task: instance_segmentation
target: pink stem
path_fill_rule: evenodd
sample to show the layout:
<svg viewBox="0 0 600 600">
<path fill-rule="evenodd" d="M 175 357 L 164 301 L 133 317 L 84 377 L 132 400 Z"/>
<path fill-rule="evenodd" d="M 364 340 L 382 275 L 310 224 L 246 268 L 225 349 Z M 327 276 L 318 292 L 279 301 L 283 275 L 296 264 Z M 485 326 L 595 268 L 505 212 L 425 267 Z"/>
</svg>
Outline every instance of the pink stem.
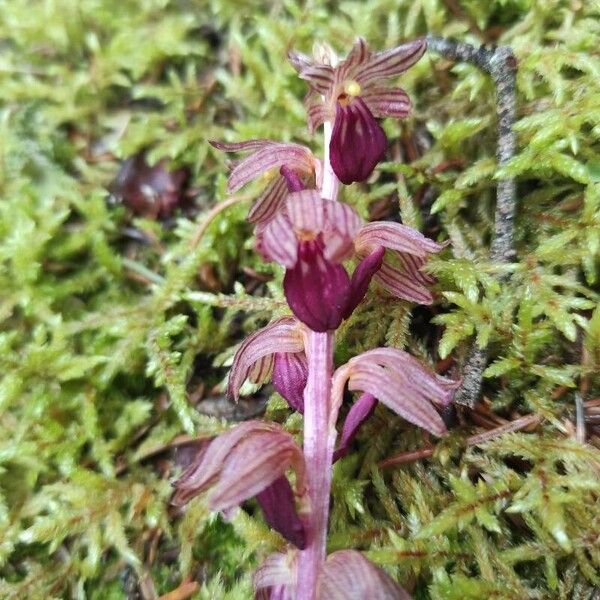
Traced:
<svg viewBox="0 0 600 600">
<path fill-rule="evenodd" d="M 319 333 L 310 331 L 307 342 L 308 378 L 304 393 L 304 451 L 311 509 L 306 549 L 300 552 L 299 558 L 296 600 L 316 600 L 318 579 L 321 568 L 325 560 L 332 472 L 332 461 L 336 438 L 335 421 L 330 412 L 339 408 L 331 406 L 331 392 L 334 340 L 334 332 Z M 329 146 L 332 129 L 331 122 L 324 122 L 324 168 L 321 194 L 323 198 L 336 201 L 340 182 L 333 171 L 329 158 Z"/>
<path fill-rule="evenodd" d="M 331 466 L 335 442 L 335 429 L 331 431 L 329 425 L 330 420 L 332 361 L 334 338 L 333 332 L 320 333 L 311 331 L 307 337 L 308 381 L 304 393 L 304 451 L 310 503 L 310 520 L 308 524 L 307 547 L 300 553 L 298 568 L 297 600 L 316 600 L 318 576 L 325 559 L 332 470 Z"/>
<path fill-rule="evenodd" d="M 323 173 L 323 181 L 321 191 L 322 197 L 331 200 L 336 200 L 339 187 L 339 181 L 332 168 L 330 160 L 329 146 L 332 130 L 332 122 L 324 122 L 324 150 Z"/>
</svg>

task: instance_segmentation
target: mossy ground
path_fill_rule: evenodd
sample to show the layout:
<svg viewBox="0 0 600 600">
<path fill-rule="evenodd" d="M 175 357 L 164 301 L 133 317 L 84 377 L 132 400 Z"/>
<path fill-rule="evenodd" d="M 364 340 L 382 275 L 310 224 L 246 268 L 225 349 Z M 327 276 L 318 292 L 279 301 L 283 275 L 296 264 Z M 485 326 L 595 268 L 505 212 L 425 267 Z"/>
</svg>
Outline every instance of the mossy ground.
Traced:
<svg viewBox="0 0 600 600">
<path fill-rule="evenodd" d="M 343 54 L 359 34 L 381 49 L 425 33 L 511 45 L 518 59 L 518 154 L 504 171 L 518 178 L 517 257 L 509 266 L 510 283 L 497 284 L 500 268 L 487 260 L 496 195 L 494 90 L 489 78 L 471 65 L 452 64 L 430 53 L 402 79 L 416 106 L 410 120 L 385 123 L 391 151 L 369 186 L 351 186 L 344 197 L 361 211 L 398 219 L 452 245 L 431 266 L 438 279 L 436 304 L 417 309 L 375 291 L 338 336 L 337 360 L 379 344 L 401 347 L 457 375 L 472 340 L 489 347 L 490 365 L 485 374 L 483 409 L 461 412 L 450 437 L 436 445 L 433 457 L 379 470 L 378 461 L 426 446 L 423 435 L 381 407 L 365 427 L 354 452 L 335 467 L 330 547 L 364 549 L 418 598 L 449 599 L 596 598 L 600 584 L 600 436 L 597 399 L 600 394 L 600 286 L 600 5 L 594 0 L 399 0 L 276 2 L 217 0 L 10 0 L 0 14 L 0 598 L 150 598 L 170 591 L 190 577 L 201 582 L 196 598 L 250 598 L 253 565 L 281 542 L 249 507 L 228 525 L 209 513 L 198 499 L 183 517 L 170 508 L 171 482 L 184 455 L 181 435 L 210 435 L 226 427 L 224 419 L 208 415 L 197 399 L 221 394 L 229 360 L 242 336 L 282 311 L 280 269 L 258 261 L 244 217 L 256 186 L 205 224 L 211 208 L 225 200 L 226 160 L 206 140 L 260 137 L 304 142 L 319 152 L 320 140 L 306 133 L 302 100 L 305 87 L 284 60 L 288 47 L 309 51 L 314 40 L 325 40 Z M 164 222 L 133 216 L 126 207 L 109 202 L 107 189 L 122 160 L 141 150 L 189 171 L 190 201 Z M 467 447 L 466 437 L 530 413 L 538 417 L 529 429 Z M 300 432 L 300 421 L 272 396 L 266 414 Z M 586 444 L 576 440 L 576 394 L 585 405 Z"/>
</svg>

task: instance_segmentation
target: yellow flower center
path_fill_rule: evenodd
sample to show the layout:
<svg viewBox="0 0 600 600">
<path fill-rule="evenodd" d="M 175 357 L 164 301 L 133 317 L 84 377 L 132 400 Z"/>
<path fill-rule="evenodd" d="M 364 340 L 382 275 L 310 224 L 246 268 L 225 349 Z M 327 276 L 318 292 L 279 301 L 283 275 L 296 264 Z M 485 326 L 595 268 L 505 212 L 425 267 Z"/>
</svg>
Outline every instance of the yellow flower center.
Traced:
<svg viewBox="0 0 600 600">
<path fill-rule="evenodd" d="M 359 96 L 361 92 L 361 86 L 357 81 L 353 80 L 345 80 L 343 86 L 344 91 L 348 96 L 353 97 Z"/>
<path fill-rule="evenodd" d="M 353 80 L 347 80 L 343 82 L 342 91 L 337 98 L 337 100 L 341 106 L 345 107 L 349 105 L 355 97 L 359 96 L 361 92 L 361 86 L 357 81 Z"/>
</svg>

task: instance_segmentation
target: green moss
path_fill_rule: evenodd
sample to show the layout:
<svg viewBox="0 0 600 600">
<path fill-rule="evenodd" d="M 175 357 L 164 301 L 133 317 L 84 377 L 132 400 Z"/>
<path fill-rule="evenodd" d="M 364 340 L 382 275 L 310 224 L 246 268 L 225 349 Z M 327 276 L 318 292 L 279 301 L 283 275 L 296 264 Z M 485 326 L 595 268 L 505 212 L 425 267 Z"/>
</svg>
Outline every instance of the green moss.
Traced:
<svg viewBox="0 0 600 600">
<path fill-rule="evenodd" d="M 343 53 L 358 34 L 380 48 L 428 32 L 480 43 L 482 38 L 512 45 L 518 60 L 518 154 L 503 171 L 518 178 L 517 258 L 509 267 L 510 283 L 497 284 L 500 268 L 487 260 L 495 197 L 494 99 L 491 81 L 474 67 L 427 56 L 402 81 L 415 103 L 414 117 L 402 123 L 385 122 L 392 143 L 405 150 L 424 138 L 431 143 L 408 165 L 382 164 L 371 187 L 346 189 L 346 198 L 365 214 L 371 201 L 387 201 L 392 213 L 453 245 L 430 266 L 438 278 L 438 299 L 430 311 L 388 301 L 377 289 L 339 334 L 338 360 L 379 344 L 406 347 L 428 361 L 452 355 L 460 364 L 473 338 L 490 353 L 483 393 L 505 419 L 533 411 L 543 419 L 535 433 L 517 433 L 465 450 L 464 439 L 475 430 L 468 421 L 427 460 L 381 471 L 374 465 L 392 454 L 423 447 L 422 436 L 381 407 L 359 437 L 355 452 L 335 468 L 331 548 L 361 548 L 420 598 L 587 598 L 600 581 L 597 433 L 588 428 L 588 446 L 572 441 L 570 431 L 577 389 L 590 399 L 600 395 L 600 321 L 598 271 L 600 260 L 600 78 L 598 9 L 595 3 L 573 0 L 461 1 L 461 16 L 442 0 L 374 0 L 287 2 L 58 0 L 51 2 L 12 0 L 0 15 L 0 560 L 1 598 L 124 598 L 127 577 L 152 579 L 159 594 L 176 587 L 188 574 L 205 579 L 198 598 L 248 598 L 252 566 L 280 541 L 256 516 L 240 515 L 229 526 L 197 507 L 182 518 L 170 510 L 170 441 L 183 432 L 211 435 L 225 428 L 224 421 L 198 413 L 189 401 L 198 385 L 219 386 L 227 370 L 220 367 L 244 334 L 282 310 L 279 272 L 257 260 L 245 219 L 247 200 L 221 211 L 198 240 L 196 234 L 212 206 L 225 199 L 226 159 L 205 140 L 268 137 L 320 145 L 306 133 L 302 100 L 305 89 L 284 59 L 290 45 L 308 52 L 314 40 L 327 40 Z M 150 162 L 163 158 L 189 169 L 194 211 L 179 210 L 170 224 L 157 224 L 107 203 L 107 189 L 122 159 L 147 148 Z M 243 288 L 245 266 L 276 277 L 256 295 Z M 155 243 L 141 244 L 123 234 L 127 227 L 136 227 Z M 156 557 L 150 565 L 149 539 L 161 530 Z M 197 274 L 211 269 L 212 288 Z"/>
</svg>

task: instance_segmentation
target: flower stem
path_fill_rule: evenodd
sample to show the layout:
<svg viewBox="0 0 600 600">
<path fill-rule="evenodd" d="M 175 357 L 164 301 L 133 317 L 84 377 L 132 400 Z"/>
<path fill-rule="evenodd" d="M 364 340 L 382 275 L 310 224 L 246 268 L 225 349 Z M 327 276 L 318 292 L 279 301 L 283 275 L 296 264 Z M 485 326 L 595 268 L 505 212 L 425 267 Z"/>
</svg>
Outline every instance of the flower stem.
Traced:
<svg viewBox="0 0 600 600">
<path fill-rule="evenodd" d="M 339 186 L 339 181 L 332 168 L 330 160 L 329 145 L 331 137 L 333 125 L 329 121 L 324 123 L 324 152 L 323 175 L 323 181 L 321 191 L 321 196 L 326 199 L 331 200 L 336 200 Z"/>
<path fill-rule="evenodd" d="M 330 430 L 330 420 L 332 361 L 334 337 L 333 332 L 320 333 L 311 331 L 308 335 L 307 353 L 308 365 L 308 379 L 304 394 L 304 451 L 311 511 L 308 527 L 307 546 L 299 555 L 297 595 L 295 600 L 316 600 L 318 575 L 325 560 L 332 470 L 331 466 L 335 440 L 335 430 Z"/>
<path fill-rule="evenodd" d="M 336 437 L 335 420 L 330 413 L 339 407 L 331 407 L 331 393 L 334 340 L 334 332 L 321 333 L 310 331 L 307 337 L 306 350 L 308 362 L 308 378 L 304 393 L 304 452 L 311 510 L 307 534 L 307 547 L 299 554 L 296 600 L 317 600 L 318 577 L 326 557 L 326 549 L 331 483 L 332 479 L 332 461 Z M 338 193 L 339 181 L 332 169 L 329 156 L 329 146 L 332 130 L 332 122 L 324 122 L 324 158 L 321 197 L 335 201 Z"/>
</svg>

